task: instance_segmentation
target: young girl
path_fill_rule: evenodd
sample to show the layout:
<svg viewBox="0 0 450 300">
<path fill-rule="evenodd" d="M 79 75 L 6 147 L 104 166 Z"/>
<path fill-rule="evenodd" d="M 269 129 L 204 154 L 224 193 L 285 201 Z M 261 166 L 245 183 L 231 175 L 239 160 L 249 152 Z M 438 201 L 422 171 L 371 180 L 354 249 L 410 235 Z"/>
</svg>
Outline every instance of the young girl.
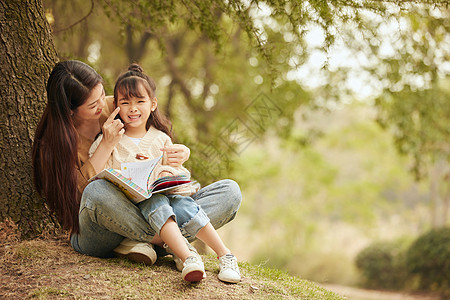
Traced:
<svg viewBox="0 0 450 300">
<path fill-rule="evenodd" d="M 157 100 L 154 94 L 156 89 L 154 81 L 144 73 L 141 67 L 133 63 L 126 72 L 118 78 L 114 91 L 114 105 L 120 108 L 119 114 L 122 121 L 125 125 L 125 134 L 115 147 L 105 167 L 120 169 L 120 163 L 138 161 L 142 156 L 153 158 L 163 155 L 162 163 L 153 170 L 151 181 L 163 176 L 183 174 L 191 175 L 185 168 L 171 165 L 171 153 L 165 148 L 172 145 L 171 136 L 171 123 L 158 112 L 157 105 Z M 189 268 L 195 274 L 190 276 L 199 281 L 204 274 L 202 259 L 183 237 L 197 237 L 214 250 L 218 256 L 220 268 L 218 278 L 225 282 L 235 283 L 240 281 L 240 274 L 236 258 L 224 244 L 201 207 L 189 196 L 173 195 L 169 194 L 165 197 L 158 197 L 156 203 L 152 204 L 154 208 L 146 218 L 158 234 L 163 230 L 170 233 L 160 237 L 159 241 L 153 240 L 152 243 L 162 246 L 168 246 L 168 252 L 174 254 L 178 269 L 182 269 L 184 279 Z M 178 227 L 170 227 L 170 231 L 166 231 L 167 223 L 176 216 Z M 90 149 L 90 153 L 94 153 L 96 148 L 101 142 L 103 136 L 99 136 Z M 153 201 L 154 196 L 144 201 Z"/>
</svg>

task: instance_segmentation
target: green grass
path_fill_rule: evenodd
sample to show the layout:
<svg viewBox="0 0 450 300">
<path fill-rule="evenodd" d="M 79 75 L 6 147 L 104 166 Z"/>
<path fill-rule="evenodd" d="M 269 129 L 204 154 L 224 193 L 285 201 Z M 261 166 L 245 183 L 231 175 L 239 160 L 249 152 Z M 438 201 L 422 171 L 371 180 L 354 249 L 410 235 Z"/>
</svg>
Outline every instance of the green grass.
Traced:
<svg viewBox="0 0 450 300">
<path fill-rule="evenodd" d="M 67 291 L 51 287 L 42 287 L 31 292 L 30 295 L 31 298 L 44 299 L 58 297 L 58 298 L 65 297 L 72 297 L 73 295 Z"/>
<path fill-rule="evenodd" d="M 81 299 L 236 299 L 346 299 L 323 288 L 312 282 L 291 276 L 285 272 L 265 267 L 257 266 L 246 263 L 239 263 L 243 280 L 237 284 L 228 284 L 221 282 L 217 279 L 218 267 L 218 260 L 212 255 L 202 255 L 208 277 L 200 283 L 192 284 L 182 280 L 181 273 L 176 270 L 173 260 L 169 257 L 160 258 L 154 266 L 148 266 L 131 262 L 124 259 L 102 259 L 82 255 L 74 251 L 66 241 L 56 240 L 36 240 L 19 242 L 3 249 L 0 243 L 0 273 L 5 284 L 0 285 L 0 295 L 13 299 L 31 298 L 44 299 L 58 299 L 62 298 Z"/>
</svg>

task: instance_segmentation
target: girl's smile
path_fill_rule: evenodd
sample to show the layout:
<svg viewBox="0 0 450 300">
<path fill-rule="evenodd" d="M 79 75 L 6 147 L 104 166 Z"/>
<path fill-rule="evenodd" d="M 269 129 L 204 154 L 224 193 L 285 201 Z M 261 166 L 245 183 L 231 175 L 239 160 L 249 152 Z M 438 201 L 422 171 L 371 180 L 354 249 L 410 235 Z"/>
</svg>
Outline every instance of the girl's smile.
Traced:
<svg viewBox="0 0 450 300">
<path fill-rule="evenodd" d="M 140 113 L 139 115 L 130 115 L 129 114 L 128 119 L 132 120 L 130 121 L 132 122 L 139 119 L 141 117 Z"/>
</svg>

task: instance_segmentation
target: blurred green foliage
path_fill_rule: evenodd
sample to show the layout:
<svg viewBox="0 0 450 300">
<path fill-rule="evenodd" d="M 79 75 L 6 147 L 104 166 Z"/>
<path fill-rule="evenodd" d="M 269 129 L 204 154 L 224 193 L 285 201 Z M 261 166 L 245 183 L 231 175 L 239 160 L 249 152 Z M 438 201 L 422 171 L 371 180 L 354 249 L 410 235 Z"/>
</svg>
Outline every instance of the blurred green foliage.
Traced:
<svg viewBox="0 0 450 300">
<path fill-rule="evenodd" d="M 251 253 L 253 263 L 263 263 L 269 266 L 283 269 L 309 279 L 326 282 L 338 282 L 342 284 L 356 284 L 358 276 L 353 265 L 353 256 L 368 243 L 365 239 L 379 239 L 416 234 L 417 230 L 429 228 L 430 221 L 427 209 L 427 193 L 423 186 L 414 182 L 413 176 L 407 172 L 408 159 L 399 155 L 392 142 L 392 137 L 373 122 L 374 111 L 364 105 L 351 105 L 329 113 L 311 111 L 306 119 L 297 123 L 293 130 L 298 137 L 302 130 L 314 125 L 321 133 L 305 147 L 291 140 L 280 142 L 274 135 L 257 141 L 246 149 L 237 159 L 237 165 L 231 176 L 240 183 L 243 193 L 243 201 L 237 220 L 237 232 L 241 226 L 243 230 L 235 234 L 248 243 L 247 250 Z M 340 276 L 336 276 L 336 267 L 342 272 Z M 234 249 L 233 238 L 229 241 Z"/>
<path fill-rule="evenodd" d="M 364 278 L 363 285 L 368 288 L 389 289 L 402 290 L 400 289 L 439 292 L 444 296 L 448 296 L 450 291 L 449 281 L 450 275 L 450 228 L 447 227 L 429 231 L 416 238 L 412 243 L 405 240 L 399 240 L 388 242 L 376 242 L 370 245 L 359 252 L 355 259 L 355 263 Z"/>
<path fill-rule="evenodd" d="M 372 47 L 374 54 L 380 57 L 381 65 L 373 68 L 372 72 L 383 83 L 383 91 L 375 101 L 378 112 L 378 122 L 392 133 L 395 144 L 400 153 L 410 156 L 414 160 L 411 169 L 418 180 L 430 178 L 430 196 L 432 204 L 432 226 L 437 227 L 448 225 L 448 210 L 450 198 L 450 70 L 447 65 L 450 60 L 450 46 L 449 42 L 450 18 L 450 10 L 436 11 L 430 8 L 419 8 L 403 15 L 402 24 L 407 30 L 399 30 L 392 39 L 394 51 L 392 55 L 384 55 L 380 53 L 381 45 Z"/>
<path fill-rule="evenodd" d="M 364 79 L 368 89 L 372 89 L 377 91 L 374 97 L 374 106 L 377 110 L 377 122 L 393 136 L 393 140 L 399 153 L 409 156 L 412 160 L 410 170 L 418 180 L 428 181 L 430 185 L 431 211 L 433 228 L 448 225 L 448 210 L 450 199 L 450 87 L 450 70 L 448 62 L 450 61 L 450 10 L 437 8 L 432 6 L 412 5 L 407 9 L 403 10 L 391 7 L 389 11 L 398 13 L 382 18 L 371 13 L 365 14 L 359 22 L 360 31 L 356 34 L 354 30 L 355 24 L 344 26 L 342 31 L 344 35 L 343 40 L 356 57 L 363 57 L 362 67 L 359 71 Z M 356 96 L 357 91 L 345 91 L 341 83 L 347 78 L 346 74 L 352 72 L 351 68 L 343 68 L 331 73 L 330 94 L 336 94 L 348 92 Z"/>
<path fill-rule="evenodd" d="M 379 67 L 373 70 L 384 84 L 383 92 L 376 102 L 379 112 L 378 120 L 381 125 L 392 130 L 397 147 L 401 153 L 409 154 L 413 157 L 415 162 L 413 170 L 418 178 L 425 176 L 435 164 L 450 163 L 450 90 L 449 86 L 450 81 L 449 70 L 444 67 L 450 58 L 449 44 L 448 40 L 450 28 L 449 10 L 437 14 L 430 9 L 418 9 L 413 13 L 405 14 L 403 20 L 408 29 L 396 33 L 396 37 L 401 41 L 394 44 L 395 54 L 390 56 L 379 55 L 380 47 L 372 46 L 376 56 L 382 57 L 381 62 L 387 67 Z"/>
<path fill-rule="evenodd" d="M 425 290 L 438 291 L 443 293 L 447 296 L 450 296 L 450 228 L 448 227 L 432 230 L 420 236 L 409 248 L 406 255 L 406 265 L 410 274 L 418 276 L 418 289 Z"/>
<path fill-rule="evenodd" d="M 450 87 L 450 71 L 448 63 L 450 59 L 450 12 L 448 8 L 440 9 L 432 6 L 405 4 L 409 7 L 403 10 L 392 6 L 388 9 L 392 14 L 383 17 L 369 12 L 361 16 L 358 23 L 342 24 L 342 41 L 360 62 L 357 70 L 364 79 L 364 84 L 375 93 L 374 105 L 378 111 L 377 122 L 392 133 L 398 151 L 413 158 L 414 164 L 411 169 L 418 180 L 428 176 L 437 165 L 449 166 L 450 160 Z M 349 67 L 343 67 L 329 72 L 328 92 L 327 97 L 349 93 L 354 95 L 363 92 L 363 88 L 356 91 L 342 84 L 356 71 Z M 355 27 L 359 27 L 359 31 L 355 32 Z"/>
<path fill-rule="evenodd" d="M 372 289 L 391 289 L 398 290 L 403 289 L 407 278 L 407 272 L 405 262 L 405 243 L 397 241 L 395 242 L 377 242 L 370 245 L 361 251 L 356 257 L 355 261 L 356 265 L 362 274 L 364 278 L 363 286 Z"/>
</svg>

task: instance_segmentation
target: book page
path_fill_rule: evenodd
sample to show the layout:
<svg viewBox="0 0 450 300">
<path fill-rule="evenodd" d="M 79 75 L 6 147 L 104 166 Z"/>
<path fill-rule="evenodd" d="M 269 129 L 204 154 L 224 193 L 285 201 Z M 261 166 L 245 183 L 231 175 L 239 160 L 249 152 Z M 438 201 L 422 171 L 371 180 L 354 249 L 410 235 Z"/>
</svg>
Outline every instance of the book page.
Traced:
<svg viewBox="0 0 450 300">
<path fill-rule="evenodd" d="M 142 162 L 121 163 L 121 167 L 122 175 L 126 177 L 131 179 L 134 183 L 146 191 L 147 191 L 147 182 L 148 178 L 159 161 L 163 157 L 161 156 L 151 160 L 140 161 Z"/>
</svg>

